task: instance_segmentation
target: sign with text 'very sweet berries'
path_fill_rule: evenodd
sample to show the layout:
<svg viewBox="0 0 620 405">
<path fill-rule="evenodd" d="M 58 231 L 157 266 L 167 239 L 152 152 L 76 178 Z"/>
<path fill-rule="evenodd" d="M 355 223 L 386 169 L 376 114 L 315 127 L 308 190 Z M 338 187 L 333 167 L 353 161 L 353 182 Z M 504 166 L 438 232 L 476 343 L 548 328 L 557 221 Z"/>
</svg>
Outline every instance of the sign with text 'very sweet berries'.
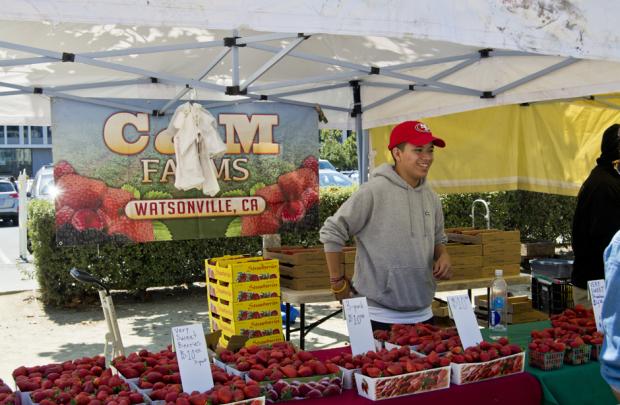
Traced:
<svg viewBox="0 0 620 405">
<path fill-rule="evenodd" d="M 182 385 L 184 392 L 189 393 L 195 391 L 204 392 L 209 390 L 214 387 L 214 383 L 202 324 L 192 324 L 172 328 L 172 336 L 180 372 Z"/>
<path fill-rule="evenodd" d="M 124 243 L 262 235 L 284 232 L 298 232 L 318 228 L 318 153 L 319 149 L 317 113 L 312 108 L 275 103 L 249 103 L 205 109 L 212 120 L 194 130 L 173 132 L 179 123 L 177 117 L 170 126 L 171 115 L 157 116 L 140 111 L 153 109 L 152 100 L 137 111 L 126 111 L 63 99 L 52 99 L 52 123 L 54 130 L 54 181 L 58 193 L 55 200 L 57 241 L 61 245 Z M 182 132 L 185 137 L 189 132 L 191 142 L 180 141 Z M 211 156 L 209 151 L 218 146 L 219 154 Z M 174 176 L 180 172 L 185 173 L 181 181 Z M 177 156 L 190 156 L 178 162 Z M 191 149 L 200 152 L 193 157 Z"/>
</svg>

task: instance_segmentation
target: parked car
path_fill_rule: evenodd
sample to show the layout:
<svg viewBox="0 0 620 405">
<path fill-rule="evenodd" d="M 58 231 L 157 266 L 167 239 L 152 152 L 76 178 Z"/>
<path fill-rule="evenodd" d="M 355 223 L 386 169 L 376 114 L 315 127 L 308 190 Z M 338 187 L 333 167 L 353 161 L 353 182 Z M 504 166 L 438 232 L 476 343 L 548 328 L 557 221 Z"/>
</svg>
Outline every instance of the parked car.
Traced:
<svg viewBox="0 0 620 405">
<path fill-rule="evenodd" d="M 49 164 L 41 167 L 37 172 L 35 176 L 34 181 L 30 193 L 30 197 L 37 199 L 43 199 L 53 201 L 57 193 L 57 189 L 54 184 L 53 169 L 53 165 Z"/>
<path fill-rule="evenodd" d="M 344 175 L 334 170 L 329 170 L 327 169 L 323 170 L 319 169 L 319 183 L 320 187 L 334 186 L 337 187 L 347 187 L 352 186 L 355 184 L 351 179 Z"/>
<path fill-rule="evenodd" d="M 359 181 L 359 171 L 357 170 L 350 170 L 340 172 L 348 177 L 356 183 Z"/>
<path fill-rule="evenodd" d="M 325 169 L 330 170 L 337 171 L 337 170 L 333 164 L 327 160 L 323 159 L 319 159 L 319 170 L 323 170 Z"/>
<path fill-rule="evenodd" d="M 19 197 L 16 185 L 8 179 L 0 179 L 0 218 L 3 222 L 10 220 L 14 225 L 18 225 L 18 217 Z"/>
</svg>

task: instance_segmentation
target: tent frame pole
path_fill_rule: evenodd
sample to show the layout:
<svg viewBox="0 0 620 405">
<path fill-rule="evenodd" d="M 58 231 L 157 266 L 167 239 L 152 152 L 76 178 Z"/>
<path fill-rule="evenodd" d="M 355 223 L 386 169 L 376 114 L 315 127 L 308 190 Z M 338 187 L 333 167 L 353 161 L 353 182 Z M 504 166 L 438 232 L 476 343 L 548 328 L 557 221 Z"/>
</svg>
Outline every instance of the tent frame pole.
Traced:
<svg viewBox="0 0 620 405">
<path fill-rule="evenodd" d="M 303 36 L 294 40 L 283 48 L 258 69 L 240 85 L 240 91 L 244 90 L 264 74 L 284 57 L 291 52 L 299 45 L 309 37 Z"/>
<path fill-rule="evenodd" d="M 201 80 L 205 78 L 212 69 L 216 66 L 230 53 L 231 49 L 230 48 L 226 48 L 220 52 L 213 61 L 209 64 L 198 78 L 197 80 Z M 160 109 L 159 113 L 163 114 L 175 103 L 191 90 L 191 88 L 186 88 L 180 91 L 174 98 L 170 100 Z"/>
</svg>

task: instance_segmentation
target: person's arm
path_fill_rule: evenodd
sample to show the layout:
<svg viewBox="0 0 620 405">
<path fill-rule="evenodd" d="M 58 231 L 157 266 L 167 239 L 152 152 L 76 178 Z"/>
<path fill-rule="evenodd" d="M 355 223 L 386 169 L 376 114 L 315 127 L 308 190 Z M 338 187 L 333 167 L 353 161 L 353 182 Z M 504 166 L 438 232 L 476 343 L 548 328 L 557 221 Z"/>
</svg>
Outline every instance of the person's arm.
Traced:
<svg viewBox="0 0 620 405">
<path fill-rule="evenodd" d="M 433 276 L 438 279 L 442 280 L 446 280 L 451 278 L 452 274 L 451 265 L 451 260 L 449 255 L 447 251 L 446 245 L 442 244 L 435 245 L 434 253 L 434 257 L 435 261 L 433 268 Z"/>
<path fill-rule="evenodd" d="M 434 258 L 435 262 L 433 266 L 433 276 L 438 279 L 443 280 L 450 279 L 452 275 L 451 260 L 446 248 L 447 238 L 445 233 L 443 212 L 440 199 L 437 195 L 434 195 L 435 209 L 435 237 Z"/>
<path fill-rule="evenodd" d="M 335 296 L 338 300 L 349 298 L 352 290 L 351 281 L 346 278 L 344 274 L 344 267 L 342 264 L 342 249 L 351 236 L 356 235 L 365 225 L 369 217 L 372 210 L 372 196 L 370 190 L 359 189 L 339 208 L 335 214 L 327 219 L 320 231 L 320 240 L 324 245 L 324 249 L 328 268 L 330 275 L 330 284 Z"/>
<path fill-rule="evenodd" d="M 620 346 L 618 343 L 617 337 L 620 330 L 620 317 L 616 316 L 620 309 L 620 296 L 614 293 L 620 284 L 620 231 L 618 231 L 607 248 L 604 253 L 605 273 L 605 295 L 601 312 L 604 334 L 604 340 L 603 349 L 600 354 L 599 361 L 601 364 L 601 374 L 604 380 L 608 383 L 617 399 L 620 401 Z"/>
<path fill-rule="evenodd" d="M 343 255 L 341 251 L 339 252 L 325 252 L 327 264 L 330 276 L 330 282 L 331 288 L 335 295 L 336 299 L 340 300 L 348 298 L 351 296 L 351 289 L 350 280 L 345 275 L 344 267 L 342 263 L 343 259 Z"/>
</svg>

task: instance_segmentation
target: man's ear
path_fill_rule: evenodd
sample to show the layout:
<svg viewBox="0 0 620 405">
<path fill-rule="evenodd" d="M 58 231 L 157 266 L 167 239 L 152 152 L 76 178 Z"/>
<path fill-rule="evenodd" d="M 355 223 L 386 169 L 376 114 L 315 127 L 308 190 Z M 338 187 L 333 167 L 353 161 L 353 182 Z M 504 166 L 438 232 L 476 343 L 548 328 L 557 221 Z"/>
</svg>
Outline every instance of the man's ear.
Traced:
<svg viewBox="0 0 620 405">
<path fill-rule="evenodd" d="M 399 161 L 401 151 L 398 147 L 394 147 L 391 152 L 392 154 L 393 159 L 395 163 Z"/>
</svg>

